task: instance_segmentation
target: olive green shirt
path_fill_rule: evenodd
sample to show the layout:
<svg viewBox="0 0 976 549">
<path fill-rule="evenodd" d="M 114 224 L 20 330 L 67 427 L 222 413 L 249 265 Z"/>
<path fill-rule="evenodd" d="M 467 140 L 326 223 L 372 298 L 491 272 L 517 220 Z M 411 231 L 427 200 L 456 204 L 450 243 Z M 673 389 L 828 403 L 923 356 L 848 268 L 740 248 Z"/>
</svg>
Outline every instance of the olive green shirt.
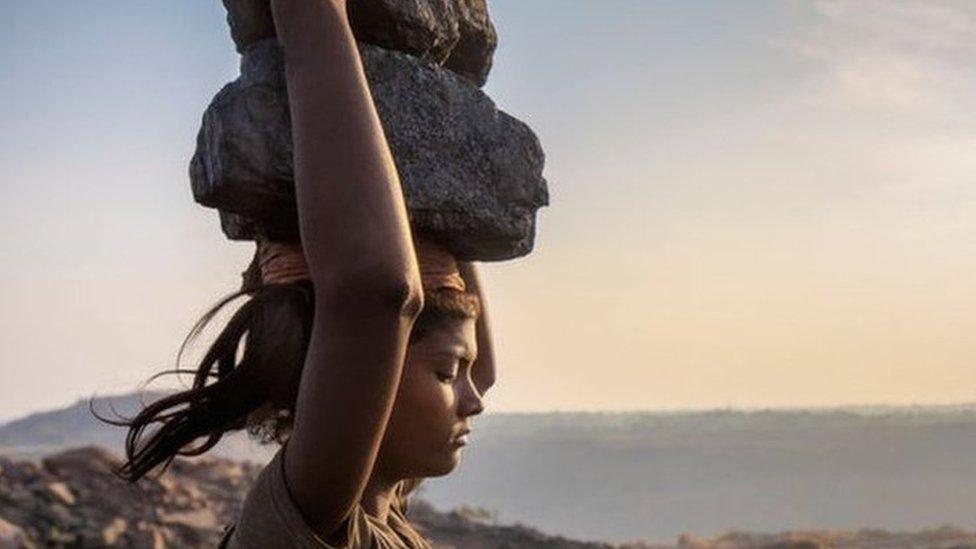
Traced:
<svg viewBox="0 0 976 549">
<path fill-rule="evenodd" d="M 322 549 L 431 549 L 430 544 L 414 530 L 398 505 L 391 505 L 388 519 L 385 523 L 365 512 L 361 504 L 357 504 L 349 518 L 344 523 L 347 543 L 340 545 L 330 545 L 315 534 L 304 521 L 288 490 L 284 475 L 282 447 L 275 455 L 269 464 L 262 470 L 247 496 L 237 523 L 228 529 L 219 547 L 230 549 L 265 549 L 269 548 Z"/>
</svg>

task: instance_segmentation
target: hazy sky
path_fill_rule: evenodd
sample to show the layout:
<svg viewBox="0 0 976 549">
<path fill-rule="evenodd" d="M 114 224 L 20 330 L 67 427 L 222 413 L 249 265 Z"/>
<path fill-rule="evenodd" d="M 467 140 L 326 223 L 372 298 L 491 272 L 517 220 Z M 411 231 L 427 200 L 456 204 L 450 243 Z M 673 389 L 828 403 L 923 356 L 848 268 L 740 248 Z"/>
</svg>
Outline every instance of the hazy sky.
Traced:
<svg viewBox="0 0 976 549">
<path fill-rule="evenodd" d="M 828 405 L 847 403 L 936 403 L 976 400 L 976 108 L 976 5 L 966 1 L 649 1 L 488 0 L 501 40 L 486 90 L 504 110 L 530 123 L 544 144 L 552 205 L 541 211 L 536 252 L 526 259 L 484 266 L 499 360 L 499 382 L 487 398 L 490 411 Z M 215 213 L 192 202 L 186 170 L 203 110 L 219 87 L 237 75 L 237 61 L 218 0 L 108 1 L 5 0 L 0 6 L 0 245 L 4 256 L 0 279 L 0 419 L 99 393 L 124 391 L 172 362 L 184 335 L 206 307 L 237 287 L 254 245 L 224 240 Z"/>
</svg>

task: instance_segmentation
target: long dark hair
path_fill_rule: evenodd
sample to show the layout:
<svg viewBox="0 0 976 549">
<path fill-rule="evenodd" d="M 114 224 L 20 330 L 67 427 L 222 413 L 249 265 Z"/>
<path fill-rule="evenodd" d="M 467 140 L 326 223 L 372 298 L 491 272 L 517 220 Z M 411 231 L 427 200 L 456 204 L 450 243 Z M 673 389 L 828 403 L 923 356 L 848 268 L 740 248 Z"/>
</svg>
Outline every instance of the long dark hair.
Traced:
<svg viewBox="0 0 976 549">
<path fill-rule="evenodd" d="M 304 280 L 283 284 L 264 284 L 256 277 L 253 264 L 245 273 L 243 288 L 221 299 L 197 321 L 181 345 L 175 368 L 156 374 L 152 379 L 168 374 L 193 373 L 192 387 L 147 404 L 135 417 L 114 419 L 97 416 L 104 421 L 128 428 L 125 444 L 125 461 L 116 473 L 125 480 L 135 481 L 154 470 L 163 471 L 175 457 L 200 455 L 213 447 L 229 432 L 245 429 L 264 442 L 283 442 L 289 433 L 314 315 L 314 291 L 311 281 Z M 411 343 L 420 339 L 433 327 L 446 318 L 470 318 L 479 315 L 480 304 L 476 295 L 449 289 L 425 292 L 425 305 L 414 325 L 410 338 Z M 181 369 L 180 362 L 185 350 L 224 307 L 241 298 L 247 298 L 222 329 L 194 370 Z M 407 482 L 408 492 L 420 482 Z"/>
</svg>

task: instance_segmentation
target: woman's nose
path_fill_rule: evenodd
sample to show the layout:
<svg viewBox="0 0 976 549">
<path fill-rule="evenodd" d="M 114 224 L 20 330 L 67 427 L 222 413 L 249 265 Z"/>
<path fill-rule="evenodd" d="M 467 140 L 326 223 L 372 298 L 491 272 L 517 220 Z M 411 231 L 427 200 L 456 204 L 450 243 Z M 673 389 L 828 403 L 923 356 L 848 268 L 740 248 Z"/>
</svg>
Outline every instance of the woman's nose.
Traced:
<svg viewBox="0 0 976 549">
<path fill-rule="evenodd" d="M 459 415 L 463 417 L 476 415 L 484 412 L 484 403 L 482 398 L 472 381 L 468 380 L 464 385 L 460 396 L 459 409 Z"/>
</svg>

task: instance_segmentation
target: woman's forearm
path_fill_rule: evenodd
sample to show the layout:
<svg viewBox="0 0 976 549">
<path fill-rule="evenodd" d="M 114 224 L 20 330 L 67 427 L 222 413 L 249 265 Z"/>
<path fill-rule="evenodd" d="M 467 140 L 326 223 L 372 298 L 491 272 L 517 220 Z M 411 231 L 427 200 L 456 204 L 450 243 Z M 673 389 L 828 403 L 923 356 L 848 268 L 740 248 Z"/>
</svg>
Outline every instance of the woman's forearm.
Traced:
<svg viewBox="0 0 976 549">
<path fill-rule="evenodd" d="M 294 147 L 295 182 L 300 234 L 317 300 L 284 463 L 287 486 L 307 524 L 327 540 L 339 530 L 360 501 L 375 463 L 398 389 L 412 325 L 423 304 L 420 278 L 400 183 L 372 98 L 342 0 L 271 0 L 276 29 L 284 51 Z"/>
<path fill-rule="evenodd" d="M 494 384 L 496 372 L 494 351 L 488 314 L 486 296 L 478 273 L 474 263 L 470 262 L 459 262 L 459 271 L 467 286 L 469 291 L 477 295 L 481 303 L 481 313 L 476 324 L 476 338 L 478 350 L 477 358 L 472 369 L 472 375 L 474 383 L 480 394 L 484 395 L 489 388 Z"/>
<path fill-rule="evenodd" d="M 376 285 L 409 283 L 412 288 L 419 288 L 419 276 L 410 236 L 409 222 L 395 165 L 370 93 L 360 57 L 348 20 L 344 0 L 273 0 L 272 7 L 278 36 L 284 50 L 294 149 L 295 181 L 300 231 L 312 278 L 317 288 L 332 289 L 352 281 Z"/>
</svg>

